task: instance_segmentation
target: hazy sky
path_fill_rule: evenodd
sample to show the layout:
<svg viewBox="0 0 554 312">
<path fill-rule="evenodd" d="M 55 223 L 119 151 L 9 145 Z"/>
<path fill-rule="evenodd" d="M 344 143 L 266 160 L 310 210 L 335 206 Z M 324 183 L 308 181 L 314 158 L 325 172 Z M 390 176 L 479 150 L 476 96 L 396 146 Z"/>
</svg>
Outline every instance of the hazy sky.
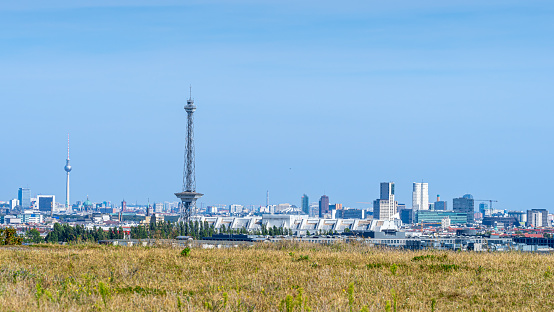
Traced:
<svg viewBox="0 0 554 312">
<path fill-rule="evenodd" d="M 496 199 L 501 209 L 551 208 L 554 98 L 554 2 L 546 1 L 302 1 L 35 1 L 0 2 L 0 100 L 1 132 L 0 201 L 17 197 L 17 188 L 28 185 L 34 194 L 55 194 L 62 203 L 65 191 L 66 134 L 71 135 L 71 201 L 82 200 L 121 202 L 175 201 L 174 192 L 181 191 L 188 84 L 192 84 L 197 111 L 195 117 L 197 191 L 206 194 L 200 201 L 205 204 L 265 204 L 266 189 L 270 191 L 270 202 L 299 204 L 303 192 L 314 202 L 325 192 L 333 202 L 361 209 L 378 197 L 381 181 L 395 181 L 399 201 L 411 206 L 412 181 L 428 181 L 431 202 L 438 193 L 452 205 L 452 198 L 468 193 L 479 199 Z"/>
</svg>

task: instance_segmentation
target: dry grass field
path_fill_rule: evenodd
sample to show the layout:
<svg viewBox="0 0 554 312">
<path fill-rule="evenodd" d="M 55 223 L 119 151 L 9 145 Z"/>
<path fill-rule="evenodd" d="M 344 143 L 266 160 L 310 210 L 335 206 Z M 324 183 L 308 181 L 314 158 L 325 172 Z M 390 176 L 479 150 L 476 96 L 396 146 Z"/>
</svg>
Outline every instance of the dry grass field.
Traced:
<svg viewBox="0 0 554 312">
<path fill-rule="evenodd" d="M 554 311 L 554 257 L 549 255 L 514 253 L 480 253 L 423 251 L 417 252 L 378 249 L 355 245 L 318 246 L 314 245 L 282 245 L 274 244 L 254 247 L 219 249 L 192 249 L 188 256 L 181 256 L 181 250 L 168 247 L 127 247 L 88 245 L 61 246 L 5 247 L 0 249 L 0 311 L 268 311 L 523 311 Z"/>
</svg>

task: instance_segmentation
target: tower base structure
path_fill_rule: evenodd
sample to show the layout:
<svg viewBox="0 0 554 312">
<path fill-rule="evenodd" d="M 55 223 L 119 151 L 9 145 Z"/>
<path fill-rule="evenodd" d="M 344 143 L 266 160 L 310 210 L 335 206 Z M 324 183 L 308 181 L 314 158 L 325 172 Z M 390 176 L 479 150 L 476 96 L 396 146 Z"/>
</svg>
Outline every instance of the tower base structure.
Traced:
<svg viewBox="0 0 554 312">
<path fill-rule="evenodd" d="M 183 222 L 188 223 L 192 215 L 196 214 L 196 201 L 205 194 L 194 192 L 190 192 L 187 191 L 174 194 L 180 199 L 182 203 L 180 211 L 180 216 L 178 221 L 179 223 Z"/>
</svg>

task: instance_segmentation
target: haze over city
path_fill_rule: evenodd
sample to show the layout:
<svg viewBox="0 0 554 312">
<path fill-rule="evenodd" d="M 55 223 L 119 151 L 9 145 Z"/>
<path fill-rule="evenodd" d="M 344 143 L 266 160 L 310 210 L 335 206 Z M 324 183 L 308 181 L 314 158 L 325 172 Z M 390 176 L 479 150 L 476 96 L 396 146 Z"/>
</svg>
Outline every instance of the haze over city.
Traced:
<svg viewBox="0 0 554 312">
<path fill-rule="evenodd" d="M 230 4 L 223 1 L 164 1 L 150 2 L 67 1 L 0 3 L 0 76 L 3 124 L 0 199 L 16 198 L 18 187 L 30 187 L 34 194 L 55 194 L 60 200 L 65 194 L 66 135 L 71 136 L 71 199 L 121 202 L 173 201 L 182 184 L 186 105 L 190 83 L 195 101 L 196 179 L 199 191 L 206 195 L 198 202 L 212 204 L 264 205 L 268 189 L 271 203 L 299 204 L 304 192 L 315 201 L 323 194 L 347 206 L 362 208 L 379 196 L 379 182 L 395 181 L 397 201 L 411 204 L 412 182 L 428 182 L 431 197 L 438 193 L 447 201 L 471 192 L 476 198 L 496 199 L 500 210 L 547 208 L 554 171 L 550 161 L 552 139 L 554 43 L 548 39 L 554 30 L 553 3 L 544 1 L 451 1 L 443 3 L 400 1 L 384 4 L 380 2 L 337 2 L 241 1 Z"/>
<path fill-rule="evenodd" d="M 554 306 L 554 211 L 551 207 L 554 98 L 554 13 L 553 1 L 428 1 L 152 0 L 25 0 L 0 3 L 0 94 L 2 123 L 0 172 L 0 310 L 13 311 L 413 311 L 552 311 Z"/>
</svg>

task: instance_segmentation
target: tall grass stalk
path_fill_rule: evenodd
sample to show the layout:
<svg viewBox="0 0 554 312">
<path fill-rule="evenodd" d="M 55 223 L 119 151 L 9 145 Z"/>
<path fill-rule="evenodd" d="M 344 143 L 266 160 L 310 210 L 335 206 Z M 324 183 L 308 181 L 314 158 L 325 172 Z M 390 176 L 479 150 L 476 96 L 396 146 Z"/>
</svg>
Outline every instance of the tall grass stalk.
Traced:
<svg viewBox="0 0 554 312">
<path fill-rule="evenodd" d="M 311 244 L 287 243 L 283 244 L 262 244 L 251 247 L 212 249 L 193 248 L 188 256 L 181 256 L 182 249 L 167 247 L 121 247 L 77 244 L 68 246 L 44 245 L 0 249 L 0 311 L 89 311 L 93 307 L 107 311 L 163 310 L 168 311 L 275 311 L 282 303 L 282 311 L 380 311 L 388 307 L 388 311 L 435 310 L 448 311 L 554 311 L 554 303 L 552 299 L 554 258 L 550 255 L 526 253 L 420 252 L 378 249 L 359 244 L 345 244 L 338 246 L 326 246 Z"/>
</svg>

